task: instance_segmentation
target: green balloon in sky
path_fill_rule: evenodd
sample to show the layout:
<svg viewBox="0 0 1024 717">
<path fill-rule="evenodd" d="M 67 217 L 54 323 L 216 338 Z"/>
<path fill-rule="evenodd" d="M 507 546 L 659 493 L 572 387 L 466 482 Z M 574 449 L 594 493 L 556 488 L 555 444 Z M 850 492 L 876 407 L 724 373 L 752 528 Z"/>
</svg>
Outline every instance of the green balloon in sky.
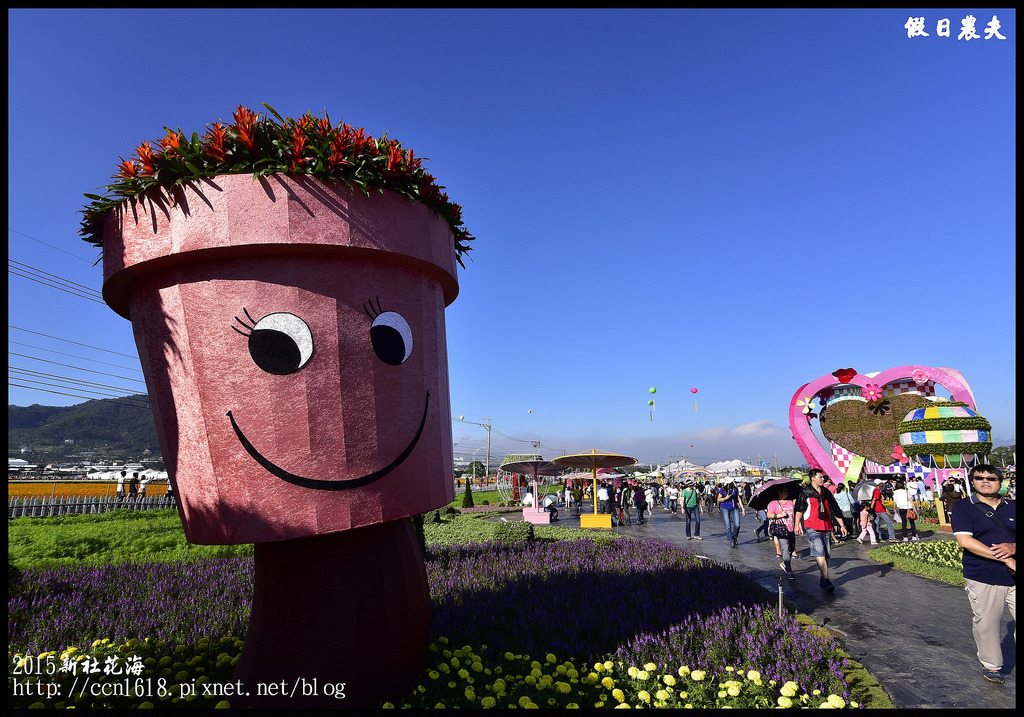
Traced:
<svg viewBox="0 0 1024 717">
<path fill-rule="evenodd" d="M 657 389 L 655 387 L 651 387 L 650 389 L 650 393 L 653 394 L 655 394 Z"/>
<path fill-rule="evenodd" d="M 647 402 L 649 406 L 653 406 L 655 401 L 651 400 Z"/>
</svg>

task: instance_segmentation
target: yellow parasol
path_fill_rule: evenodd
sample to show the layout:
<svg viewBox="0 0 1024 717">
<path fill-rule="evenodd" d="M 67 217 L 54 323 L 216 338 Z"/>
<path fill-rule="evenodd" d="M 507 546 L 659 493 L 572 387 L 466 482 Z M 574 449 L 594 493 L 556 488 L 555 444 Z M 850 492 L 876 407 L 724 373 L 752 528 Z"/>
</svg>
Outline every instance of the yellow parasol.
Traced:
<svg viewBox="0 0 1024 717">
<path fill-rule="evenodd" d="M 552 458 L 552 463 L 559 466 L 568 467 L 583 467 L 591 469 L 593 485 L 593 498 L 594 512 L 592 516 L 581 515 L 581 528 L 611 528 L 611 515 L 598 515 L 597 486 L 597 469 L 602 468 L 617 468 L 637 464 L 637 459 L 622 455 L 604 452 L 600 452 L 596 449 L 592 449 L 588 452 Z"/>
</svg>

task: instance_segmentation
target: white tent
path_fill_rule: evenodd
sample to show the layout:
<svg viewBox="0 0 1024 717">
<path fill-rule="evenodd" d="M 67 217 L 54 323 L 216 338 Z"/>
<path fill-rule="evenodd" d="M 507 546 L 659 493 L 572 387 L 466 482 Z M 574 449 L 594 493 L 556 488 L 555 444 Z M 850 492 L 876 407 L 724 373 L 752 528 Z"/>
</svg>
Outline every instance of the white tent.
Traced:
<svg viewBox="0 0 1024 717">
<path fill-rule="evenodd" d="M 743 470 L 757 470 L 757 466 L 745 462 L 739 459 L 735 459 L 728 461 L 723 461 L 710 464 L 705 468 L 709 471 L 718 474 L 734 474 Z"/>
</svg>

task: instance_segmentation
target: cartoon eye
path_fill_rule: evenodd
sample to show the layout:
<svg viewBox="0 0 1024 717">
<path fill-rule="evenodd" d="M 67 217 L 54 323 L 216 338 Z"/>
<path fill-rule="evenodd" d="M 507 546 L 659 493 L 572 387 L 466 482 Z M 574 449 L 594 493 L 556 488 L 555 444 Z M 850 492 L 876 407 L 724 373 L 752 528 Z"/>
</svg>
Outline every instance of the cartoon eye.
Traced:
<svg viewBox="0 0 1024 717">
<path fill-rule="evenodd" d="M 370 332 L 372 347 L 378 358 L 387 364 L 396 366 L 405 362 L 411 354 L 413 346 L 413 340 L 411 328 L 406 320 L 399 313 L 392 311 L 386 311 L 377 315 L 372 322 Z"/>
<path fill-rule="evenodd" d="M 246 333 L 233 326 L 237 332 L 248 336 L 248 349 L 251 357 L 258 367 L 268 373 L 276 375 L 286 375 L 296 372 L 305 366 L 312 357 L 314 348 L 311 330 L 303 320 L 294 314 L 283 312 L 271 313 L 256 321 L 243 309 L 247 318 L 252 322 L 251 326 L 236 317 L 236 321 L 250 331 Z"/>
</svg>

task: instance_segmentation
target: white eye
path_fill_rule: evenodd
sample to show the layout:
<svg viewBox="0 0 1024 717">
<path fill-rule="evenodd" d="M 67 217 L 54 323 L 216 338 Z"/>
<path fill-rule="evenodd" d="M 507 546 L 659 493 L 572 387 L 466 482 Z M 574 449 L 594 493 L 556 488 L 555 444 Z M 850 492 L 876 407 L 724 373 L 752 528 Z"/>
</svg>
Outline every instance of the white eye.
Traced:
<svg viewBox="0 0 1024 717">
<path fill-rule="evenodd" d="M 312 357 L 314 348 L 312 334 L 307 324 L 296 315 L 284 312 L 280 312 L 267 315 L 254 324 L 247 343 L 252 360 L 263 370 L 274 375 L 285 375 L 296 372 L 307 364 Z"/>
<path fill-rule="evenodd" d="M 413 346 L 413 340 L 411 328 L 406 320 L 399 313 L 392 311 L 386 311 L 376 316 L 371 325 L 370 333 L 373 350 L 380 360 L 390 365 L 399 365 L 405 362 L 411 354 Z"/>
</svg>

